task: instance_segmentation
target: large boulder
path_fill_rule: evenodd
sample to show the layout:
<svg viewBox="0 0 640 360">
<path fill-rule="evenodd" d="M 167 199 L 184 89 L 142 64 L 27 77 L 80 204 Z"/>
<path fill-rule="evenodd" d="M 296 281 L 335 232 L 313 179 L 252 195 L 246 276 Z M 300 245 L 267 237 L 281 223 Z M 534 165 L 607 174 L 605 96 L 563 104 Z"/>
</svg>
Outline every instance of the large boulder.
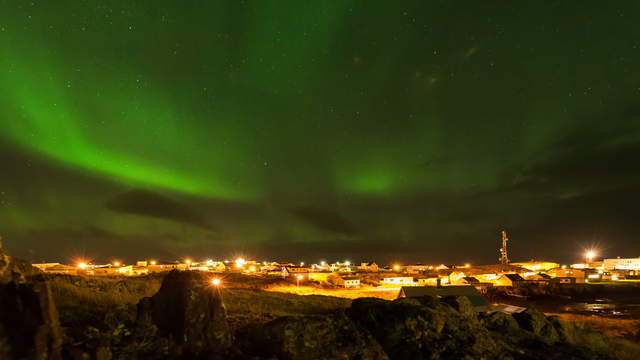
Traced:
<svg viewBox="0 0 640 360">
<path fill-rule="evenodd" d="M 39 279 L 30 284 L 20 284 L 13 281 L 5 284 L 0 284 L 0 359 L 6 360 L 17 359 L 50 359 L 54 360 L 61 359 L 62 335 L 58 320 L 58 316 L 51 292 L 50 286 L 48 282 Z"/>
<path fill-rule="evenodd" d="M 518 323 L 513 317 L 512 315 L 502 312 L 493 312 L 485 317 L 484 322 L 487 329 L 505 334 L 512 334 L 517 333 L 521 331 L 520 327 Z"/>
<path fill-rule="evenodd" d="M 488 332 L 480 323 L 443 302 L 428 298 L 416 301 L 399 300 L 394 302 L 377 299 L 362 298 L 354 300 L 348 314 L 357 324 L 360 328 L 368 330 L 380 344 L 391 359 L 457 359 L 472 358 L 476 359 L 500 357 L 500 350 L 493 341 Z M 465 302 L 460 300 L 460 305 Z"/>
<path fill-rule="evenodd" d="M 520 313 L 515 313 L 513 316 L 520 326 L 522 328 L 533 333 L 533 334 L 538 336 L 548 343 L 554 343 L 560 340 L 560 337 L 555 327 L 542 313 L 534 309 L 530 308 Z"/>
<path fill-rule="evenodd" d="M 165 278 L 160 289 L 154 296 L 142 299 L 138 305 L 137 326 L 136 333 L 138 337 L 146 338 L 144 345 L 140 350 L 148 358 L 193 358 L 213 354 L 224 353 L 232 344 L 232 335 L 227 322 L 225 310 L 219 289 L 211 286 L 207 280 L 202 274 L 195 272 L 184 272 L 172 271 Z"/>
<path fill-rule="evenodd" d="M 355 324 L 342 312 L 336 314 L 312 316 L 291 316 L 278 318 L 253 331 L 243 342 L 243 350 L 250 354 L 265 357 L 275 357 L 282 360 L 343 359 L 374 360 L 384 360 L 388 359 L 381 346 L 367 332 L 357 328 Z"/>
</svg>

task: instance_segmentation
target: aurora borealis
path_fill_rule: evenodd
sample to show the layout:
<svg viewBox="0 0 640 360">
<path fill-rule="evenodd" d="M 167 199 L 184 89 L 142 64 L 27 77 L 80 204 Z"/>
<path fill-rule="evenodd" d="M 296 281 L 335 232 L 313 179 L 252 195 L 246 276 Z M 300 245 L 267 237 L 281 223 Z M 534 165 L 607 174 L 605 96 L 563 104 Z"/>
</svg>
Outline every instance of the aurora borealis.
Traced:
<svg viewBox="0 0 640 360">
<path fill-rule="evenodd" d="M 609 256 L 639 256 L 637 210 L 640 197 L 640 29 L 640 5 L 631 1 L 604 3 L 598 1 L 531 3 L 412 1 L 403 3 L 362 1 L 139 1 L 0 1 L 0 233 L 13 253 L 32 260 L 65 260 L 74 256 L 169 259 L 200 254 L 221 258 L 241 253 L 260 258 L 357 259 L 373 258 L 380 261 L 495 262 L 501 229 L 509 231 L 514 259 L 548 258 L 571 262 L 583 247 L 597 245 Z"/>
</svg>

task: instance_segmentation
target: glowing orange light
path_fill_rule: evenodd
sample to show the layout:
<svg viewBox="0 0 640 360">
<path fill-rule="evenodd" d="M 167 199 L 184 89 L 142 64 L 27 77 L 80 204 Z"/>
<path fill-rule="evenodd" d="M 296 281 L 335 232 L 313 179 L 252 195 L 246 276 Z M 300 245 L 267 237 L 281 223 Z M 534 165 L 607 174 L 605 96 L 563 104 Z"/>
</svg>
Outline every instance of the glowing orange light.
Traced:
<svg viewBox="0 0 640 360">
<path fill-rule="evenodd" d="M 155 260 L 151 260 L 153 261 L 150 261 L 150 265 L 156 265 L 156 261 Z"/>
<path fill-rule="evenodd" d="M 117 262 L 115 262 L 112 264 L 116 267 L 119 267 L 120 265 L 120 263 L 116 261 Z"/>
<path fill-rule="evenodd" d="M 303 278 L 303 276 L 301 275 L 297 275 L 297 279 L 300 280 L 304 279 Z"/>
<path fill-rule="evenodd" d="M 221 284 L 221 280 L 217 278 L 215 278 L 211 280 L 211 284 L 214 286 L 219 286 Z"/>
<path fill-rule="evenodd" d="M 85 269 L 87 268 L 87 264 L 85 262 L 81 262 L 77 264 L 77 267 L 80 269 Z"/>
<path fill-rule="evenodd" d="M 393 269 L 396 271 L 400 270 L 400 266 L 399 265 L 395 265 L 394 264 Z"/>
</svg>

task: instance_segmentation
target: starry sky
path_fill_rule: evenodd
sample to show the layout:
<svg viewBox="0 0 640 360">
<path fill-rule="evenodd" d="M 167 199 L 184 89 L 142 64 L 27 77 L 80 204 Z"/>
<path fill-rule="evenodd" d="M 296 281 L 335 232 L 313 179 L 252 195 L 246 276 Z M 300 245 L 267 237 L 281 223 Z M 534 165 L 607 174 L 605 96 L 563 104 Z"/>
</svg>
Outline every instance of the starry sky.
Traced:
<svg viewBox="0 0 640 360">
<path fill-rule="evenodd" d="M 67 261 L 79 256 L 92 259 L 119 259 L 245 256 L 260 259 L 323 260 L 374 259 L 380 262 L 496 263 L 501 229 L 509 231 L 512 260 L 546 259 L 567 262 L 578 261 L 584 248 L 597 247 L 603 256 L 640 256 L 638 210 L 640 187 L 640 4 L 634 1 L 535 2 L 461 1 L 203 1 L 0 1 L 0 232 L 12 254 L 35 261 Z"/>
</svg>

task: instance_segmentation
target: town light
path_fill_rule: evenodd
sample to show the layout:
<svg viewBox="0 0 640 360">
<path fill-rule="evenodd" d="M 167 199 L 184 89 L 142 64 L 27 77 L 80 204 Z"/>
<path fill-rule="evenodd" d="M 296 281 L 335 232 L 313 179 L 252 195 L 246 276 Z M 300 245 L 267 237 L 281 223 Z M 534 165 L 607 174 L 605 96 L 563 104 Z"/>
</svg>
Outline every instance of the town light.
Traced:
<svg viewBox="0 0 640 360">
<path fill-rule="evenodd" d="M 468 264 L 467 262 L 464 266 L 466 267 L 464 268 L 469 268 L 470 266 L 469 262 Z"/>
<path fill-rule="evenodd" d="M 256 267 L 254 266 L 250 266 L 249 269 L 250 272 L 254 272 L 256 271 Z"/>
<path fill-rule="evenodd" d="M 585 257 L 588 262 L 591 262 L 595 257 L 597 255 L 595 251 L 593 250 L 589 250 L 585 253 Z"/>
<path fill-rule="evenodd" d="M 239 258 L 235 260 L 235 265 L 237 268 L 241 268 L 242 267 L 246 264 L 246 260 L 242 258 Z"/>
<path fill-rule="evenodd" d="M 150 261 L 150 265 L 156 265 L 156 261 L 155 260 L 151 260 L 153 261 Z"/>
<path fill-rule="evenodd" d="M 326 264 L 326 262 L 325 261 L 321 261 L 320 264 L 321 266 L 325 266 Z"/>
<path fill-rule="evenodd" d="M 189 259 L 186 259 L 185 262 L 185 264 L 189 265 L 193 262 Z"/>
<path fill-rule="evenodd" d="M 300 266 L 304 266 L 305 263 L 304 262 L 300 262 Z"/>
<path fill-rule="evenodd" d="M 398 265 L 394 265 L 393 268 L 395 271 L 399 271 L 400 270 L 400 266 Z"/>
<path fill-rule="evenodd" d="M 218 278 L 215 278 L 211 280 L 211 284 L 214 286 L 220 286 L 221 282 L 222 281 Z"/>
<path fill-rule="evenodd" d="M 351 264 L 351 262 L 347 260 L 347 262 L 346 260 L 344 264 L 347 266 L 350 266 Z"/>
<path fill-rule="evenodd" d="M 85 262 L 81 262 L 77 264 L 77 267 L 80 269 L 85 269 L 87 268 L 87 264 Z"/>
<path fill-rule="evenodd" d="M 304 279 L 303 278 L 303 276 L 301 275 L 297 275 L 297 279 L 300 280 Z"/>
<path fill-rule="evenodd" d="M 116 262 L 118 261 L 114 262 L 113 264 L 115 267 L 119 267 L 120 266 L 120 262 Z"/>
</svg>

